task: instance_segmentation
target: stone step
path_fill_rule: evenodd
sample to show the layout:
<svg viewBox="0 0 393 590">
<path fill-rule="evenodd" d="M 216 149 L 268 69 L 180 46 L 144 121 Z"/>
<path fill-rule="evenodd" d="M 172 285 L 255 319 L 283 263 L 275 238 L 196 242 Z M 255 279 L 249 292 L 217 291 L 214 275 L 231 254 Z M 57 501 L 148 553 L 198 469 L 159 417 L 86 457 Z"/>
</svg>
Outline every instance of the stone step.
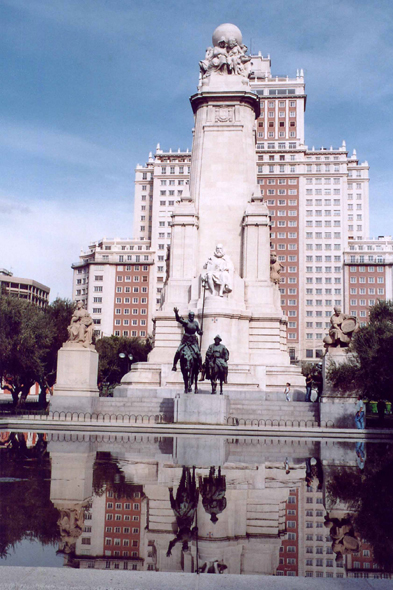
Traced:
<svg viewBox="0 0 393 590">
<path fill-rule="evenodd" d="M 303 409 L 294 409 L 290 410 L 289 408 L 266 408 L 252 407 L 236 406 L 230 405 L 230 412 L 233 413 L 241 412 L 245 412 L 252 415 L 256 413 L 261 414 L 276 416 L 284 415 L 288 416 L 292 415 L 319 416 L 319 412 L 311 410 Z"/>
</svg>

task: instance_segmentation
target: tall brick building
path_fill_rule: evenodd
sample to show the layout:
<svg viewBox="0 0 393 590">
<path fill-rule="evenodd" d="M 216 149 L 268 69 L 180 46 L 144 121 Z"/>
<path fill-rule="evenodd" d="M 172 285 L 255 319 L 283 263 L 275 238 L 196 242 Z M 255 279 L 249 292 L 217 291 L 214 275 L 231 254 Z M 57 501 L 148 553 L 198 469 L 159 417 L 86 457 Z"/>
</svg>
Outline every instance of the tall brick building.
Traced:
<svg viewBox="0 0 393 590">
<path fill-rule="evenodd" d="M 150 242 L 141 240 L 103 238 L 97 242 L 91 243 L 87 251 L 80 254 L 79 261 L 73 264 L 73 300 L 83 302 L 94 320 L 96 336 L 108 336 L 112 335 L 130 337 L 140 337 L 145 338 L 151 330 L 151 315 L 149 311 L 150 301 L 150 283 L 151 269 L 154 262 L 154 254 L 150 248 Z"/>
</svg>

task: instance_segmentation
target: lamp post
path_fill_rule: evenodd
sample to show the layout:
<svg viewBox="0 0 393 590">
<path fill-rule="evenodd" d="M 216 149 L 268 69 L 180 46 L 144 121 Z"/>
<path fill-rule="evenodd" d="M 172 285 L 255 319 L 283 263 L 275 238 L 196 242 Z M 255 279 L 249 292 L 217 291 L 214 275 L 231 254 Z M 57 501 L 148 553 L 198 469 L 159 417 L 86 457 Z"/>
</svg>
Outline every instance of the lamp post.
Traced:
<svg viewBox="0 0 393 590">
<path fill-rule="evenodd" d="M 133 355 L 130 353 L 131 354 L 127 354 L 123 352 L 120 352 L 118 356 L 122 361 L 127 363 L 127 371 L 125 372 L 129 372 L 130 371 L 133 359 Z"/>
</svg>

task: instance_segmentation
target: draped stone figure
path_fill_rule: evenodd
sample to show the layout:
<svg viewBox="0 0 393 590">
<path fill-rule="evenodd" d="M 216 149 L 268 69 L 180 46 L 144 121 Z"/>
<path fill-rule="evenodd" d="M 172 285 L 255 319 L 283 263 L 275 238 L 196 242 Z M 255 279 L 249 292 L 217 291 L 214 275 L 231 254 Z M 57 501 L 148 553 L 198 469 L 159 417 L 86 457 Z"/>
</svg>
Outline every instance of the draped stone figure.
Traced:
<svg viewBox="0 0 393 590">
<path fill-rule="evenodd" d="M 71 323 L 67 328 L 69 336 L 67 342 L 71 342 L 76 343 L 88 349 L 92 344 L 94 324 L 90 315 L 84 307 L 82 301 L 78 301 L 77 306 L 71 318 Z"/>
<path fill-rule="evenodd" d="M 207 271 L 201 275 L 202 280 L 207 286 L 211 294 L 218 294 L 218 296 L 223 297 L 225 293 L 230 293 L 233 288 L 233 280 L 234 266 L 229 255 L 226 254 L 222 244 L 218 243 L 212 256 L 208 258 L 203 268 Z M 218 289 L 218 293 L 216 293 L 216 288 Z"/>
<path fill-rule="evenodd" d="M 279 284 L 281 280 L 280 274 L 283 268 L 284 268 L 282 264 L 277 260 L 277 256 L 276 252 L 272 251 L 270 255 L 270 280 L 275 284 Z"/>
</svg>

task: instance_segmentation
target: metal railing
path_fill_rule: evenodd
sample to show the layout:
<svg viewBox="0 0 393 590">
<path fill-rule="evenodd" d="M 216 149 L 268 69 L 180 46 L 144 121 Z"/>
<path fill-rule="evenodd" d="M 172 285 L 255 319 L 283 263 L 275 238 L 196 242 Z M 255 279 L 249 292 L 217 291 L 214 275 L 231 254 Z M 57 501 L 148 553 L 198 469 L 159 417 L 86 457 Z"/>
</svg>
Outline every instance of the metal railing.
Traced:
<svg viewBox="0 0 393 590">
<path fill-rule="evenodd" d="M 315 420 L 298 420 L 276 419 L 255 419 L 239 418 L 231 416 L 227 420 L 227 425 L 231 426 L 248 427 L 289 427 L 312 428 L 319 427 L 319 422 Z M 330 425 L 333 426 L 333 423 Z"/>
<path fill-rule="evenodd" d="M 85 412 L 57 411 L 51 412 L 47 410 L 11 409 L 4 411 L 0 408 L 0 418 L 17 418 L 21 420 L 43 420 L 49 422 L 64 422 L 98 424 L 146 425 L 159 424 L 174 424 L 174 419 L 172 413 L 140 414 L 119 414 L 107 412 Z M 239 418 L 235 416 L 229 416 L 226 421 L 226 425 L 242 428 L 246 427 L 257 428 L 276 427 L 289 428 L 314 428 L 320 426 L 319 421 L 314 419 L 302 420 L 296 419 L 292 420 L 284 419 L 267 419 Z M 330 421 L 321 425 L 327 427 L 333 427 L 334 423 Z"/>
</svg>

